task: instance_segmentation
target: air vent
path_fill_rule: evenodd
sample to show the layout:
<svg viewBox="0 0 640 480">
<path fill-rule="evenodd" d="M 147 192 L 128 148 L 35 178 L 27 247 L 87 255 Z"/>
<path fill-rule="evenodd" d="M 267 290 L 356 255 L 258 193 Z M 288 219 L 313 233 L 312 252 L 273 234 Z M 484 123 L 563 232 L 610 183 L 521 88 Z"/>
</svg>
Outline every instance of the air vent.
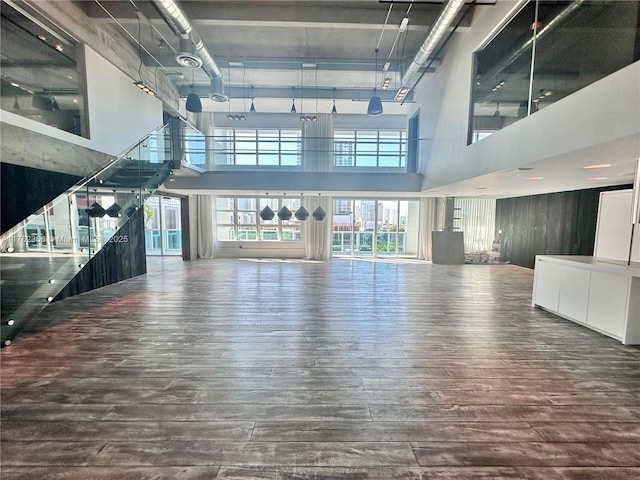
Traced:
<svg viewBox="0 0 640 480">
<path fill-rule="evenodd" d="M 196 48 L 194 43 L 190 39 L 182 38 L 180 41 L 180 50 L 176 56 L 176 60 L 181 66 L 189 68 L 196 69 L 201 67 L 203 63 L 196 53 Z"/>
<path fill-rule="evenodd" d="M 211 81 L 211 90 L 209 95 L 210 99 L 211 99 L 217 102 L 227 102 L 228 98 L 224 93 L 224 85 L 221 78 L 213 78 Z"/>
</svg>

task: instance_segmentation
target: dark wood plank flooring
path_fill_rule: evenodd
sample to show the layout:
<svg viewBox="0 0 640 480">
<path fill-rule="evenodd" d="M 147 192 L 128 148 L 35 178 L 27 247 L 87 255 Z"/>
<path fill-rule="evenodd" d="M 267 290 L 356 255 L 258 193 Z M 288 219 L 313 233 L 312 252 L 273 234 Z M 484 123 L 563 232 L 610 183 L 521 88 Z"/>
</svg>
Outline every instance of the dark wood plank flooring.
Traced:
<svg viewBox="0 0 640 480">
<path fill-rule="evenodd" d="M 336 259 L 324 263 L 230 260 L 183 262 L 178 259 L 149 258 L 149 274 L 49 305 L 36 321 L 48 329 L 19 339 L 1 352 L 1 479 L 30 479 L 236 479 L 281 480 L 308 479 L 442 479 L 619 480 L 640 479 L 640 351 L 530 306 L 533 271 L 516 266 L 397 264 Z"/>
</svg>

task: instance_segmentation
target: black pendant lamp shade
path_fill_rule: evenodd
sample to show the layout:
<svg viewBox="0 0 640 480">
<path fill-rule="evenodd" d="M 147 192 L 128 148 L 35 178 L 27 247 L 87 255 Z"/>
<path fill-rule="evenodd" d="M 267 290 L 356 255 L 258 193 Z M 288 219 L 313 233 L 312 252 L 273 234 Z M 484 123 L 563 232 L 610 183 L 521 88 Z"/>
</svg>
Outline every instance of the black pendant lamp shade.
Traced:
<svg viewBox="0 0 640 480">
<path fill-rule="evenodd" d="M 191 84 L 192 92 L 187 96 L 186 103 L 186 110 L 193 113 L 202 113 L 202 106 L 200 98 L 197 94 L 194 93 L 195 77 L 195 73 L 192 69 L 192 86 Z"/>
<path fill-rule="evenodd" d="M 274 218 L 275 214 L 271 208 L 267 205 L 261 210 L 259 215 L 262 220 L 267 221 L 271 220 Z"/>
<path fill-rule="evenodd" d="M 286 221 L 290 219 L 293 215 L 291 211 L 285 206 L 283 206 L 279 211 L 277 215 L 281 220 Z"/>
<path fill-rule="evenodd" d="M 320 221 L 324 220 L 326 216 L 326 212 L 322 209 L 323 208 L 319 206 L 313 211 L 312 216 L 315 220 Z"/>
<path fill-rule="evenodd" d="M 375 48 L 375 55 L 376 59 L 375 62 L 376 66 L 374 86 L 373 95 L 370 100 L 368 105 L 367 114 L 370 116 L 377 116 L 382 115 L 383 111 L 381 99 L 377 94 L 376 90 L 375 85 L 377 85 L 377 67 L 378 63 L 377 62 L 378 48 Z"/>
<path fill-rule="evenodd" d="M 305 221 L 310 215 L 308 211 L 302 206 L 295 212 L 295 218 L 300 221 Z"/>
<path fill-rule="evenodd" d="M 367 113 L 370 116 L 378 116 L 383 113 L 383 109 L 381 99 L 376 93 L 376 89 L 374 89 L 374 94 L 369 101 Z"/>
<path fill-rule="evenodd" d="M 200 98 L 198 95 L 192 92 L 187 96 L 186 105 L 186 110 L 193 113 L 202 113 L 202 106 Z"/>
</svg>

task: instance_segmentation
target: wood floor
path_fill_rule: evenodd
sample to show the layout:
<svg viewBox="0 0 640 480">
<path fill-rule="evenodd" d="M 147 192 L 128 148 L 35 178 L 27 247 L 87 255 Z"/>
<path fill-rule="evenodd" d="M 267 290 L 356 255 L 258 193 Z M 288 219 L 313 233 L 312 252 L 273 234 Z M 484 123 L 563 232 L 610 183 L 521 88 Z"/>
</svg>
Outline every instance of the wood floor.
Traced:
<svg viewBox="0 0 640 480">
<path fill-rule="evenodd" d="M 53 326 L 23 338 L 1 352 L 1 479 L 152 479 L 156 480 L 231 479 L 291 480 L 296 479 L 433 479 L 628 480 L 640 478 L 640 350 L 530 307 L 533 271 L 516 266 L 397 264 L 336 259 L 323 263 L 227 260 L 184 262 L 177 259 L 149 258 L 149 274 L 48 306 L 39 321 Z"/>
</svg>

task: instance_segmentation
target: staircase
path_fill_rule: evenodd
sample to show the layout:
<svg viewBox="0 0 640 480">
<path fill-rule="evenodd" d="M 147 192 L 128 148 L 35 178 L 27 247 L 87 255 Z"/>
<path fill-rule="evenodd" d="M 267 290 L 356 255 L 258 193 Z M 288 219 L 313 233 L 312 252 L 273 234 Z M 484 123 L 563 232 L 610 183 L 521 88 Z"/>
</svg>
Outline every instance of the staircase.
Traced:
<svg viewBox="0 0 640 480">
<path fill-rule="evenodd" d="M 9 345 L 50 302 L 54 301 L 67 284 L 84 269 L 99 252 L 109 244 L 128 242 L 127 236 L 120 234 L 130 218 L 143 208 L 144 201 L 164 183 L 181 160 L 179 152 L 174 152 L 171 129 L 166 125 L 152 132 L 135 145 L 108 162 L 103 168 L 81 181 L 0 236 L 0 297 L 1 313 L 0 342 L 3 347 Z"/>
</svg>

